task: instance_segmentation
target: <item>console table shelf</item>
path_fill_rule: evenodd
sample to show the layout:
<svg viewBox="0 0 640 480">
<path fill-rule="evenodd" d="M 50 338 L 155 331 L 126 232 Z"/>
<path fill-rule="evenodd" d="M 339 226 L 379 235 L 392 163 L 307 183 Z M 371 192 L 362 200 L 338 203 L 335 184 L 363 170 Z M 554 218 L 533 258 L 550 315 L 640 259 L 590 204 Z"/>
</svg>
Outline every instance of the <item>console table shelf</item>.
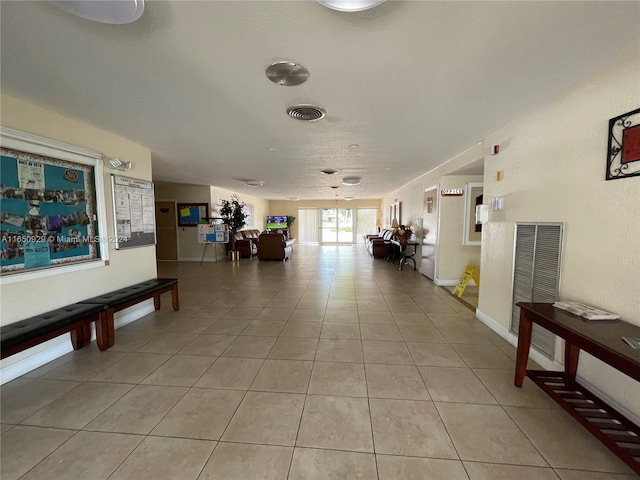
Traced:
<svg viewBox="0 0 640 480">
<path fill-rule="evenodd" d="M 640 327 L 619 320 L 607 321 L 587 321 L 578 316 L 559 309 L 548 303 L 539 303 L 517 302 L 520 309 L 520 318 L 515 377 L 514 384 L 521 388 L 525 374 L 575 418 L 615 454 L 636 472 L 640 474 L 640 428 L 632 422 L 575 381 L 580 350 L 585 351 L 635 380 L 640 382 L 640 350 L 635 350 L 622 341 L 622 337 L 640 337 Z M 533 322 L 539 325 L 565 340 L 565 372 L 538 371 L 526 370 L 526 366 L 530 348 Z"/>
<path fill-rule="evenodd" d="M 628 419 L 578 383 L 568 378 L 566 374 L 562 372 L 527 370 L 527 376 L 555 401 L 636 472 L 640 474 L 640 428 Z"/>
</svg>

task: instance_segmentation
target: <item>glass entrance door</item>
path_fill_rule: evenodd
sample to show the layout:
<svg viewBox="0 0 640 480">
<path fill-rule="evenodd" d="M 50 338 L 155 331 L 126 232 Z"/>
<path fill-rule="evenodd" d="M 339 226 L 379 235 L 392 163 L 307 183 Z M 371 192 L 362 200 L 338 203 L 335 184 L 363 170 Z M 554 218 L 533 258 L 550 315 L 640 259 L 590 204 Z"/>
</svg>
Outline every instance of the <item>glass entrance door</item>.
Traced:
<svg viewBox="0 0 640 480">
<path fill-rule="evenodd" d="M 321 214 L 321 244 L 353 244 L 353 210 L 349 209 L 322 209 Z"/>
</svg>

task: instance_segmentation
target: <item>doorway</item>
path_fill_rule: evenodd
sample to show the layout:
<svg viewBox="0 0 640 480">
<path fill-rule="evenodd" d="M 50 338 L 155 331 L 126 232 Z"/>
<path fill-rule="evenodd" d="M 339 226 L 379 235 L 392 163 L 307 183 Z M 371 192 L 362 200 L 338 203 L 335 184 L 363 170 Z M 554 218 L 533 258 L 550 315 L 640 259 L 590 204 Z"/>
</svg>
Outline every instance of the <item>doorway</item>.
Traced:
<svg viewBox="0 0 640 480">
<path fill-rule="evenodd" d="M 354 224 L 353 209 L 321 209 L 321 244 L 353 244 L 354 234 L 353 224 Z"/>
<path fill-rule="evenodd" d="M 436 279 L 436 259 L 438 235 L 439 217 L 438 192 L 438 184 L 425 190 L 423 198 L 423 223 L 421 235 L 422 239 L 422 254 L 420 271 L 423 275 L 432 280 Z"/>
<path fill-rule="evenodd" d="M 177 232 L 176 201 L 156 201 L 155 205 L 156 213 L 156 235 L 157 239 L 156 250 L 156 259 L 159 261 L 178 261 Z"/>
</svg>

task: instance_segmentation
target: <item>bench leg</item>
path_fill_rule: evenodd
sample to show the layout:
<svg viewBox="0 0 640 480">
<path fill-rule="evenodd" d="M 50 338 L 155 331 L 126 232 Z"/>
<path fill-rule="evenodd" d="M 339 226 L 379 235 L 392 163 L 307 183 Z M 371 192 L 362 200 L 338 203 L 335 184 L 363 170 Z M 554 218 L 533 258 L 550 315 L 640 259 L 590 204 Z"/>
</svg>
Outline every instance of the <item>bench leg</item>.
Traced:
<svg viewBox="0 0 640 480">
<path fill-rule="evenodd" d="M 153 298 L 154 304 L 154 308 L 156 311 L 161 309 L 161 300 L 160 295 L 159 293 L 155 293 Z"/>
<path fill-rule="evenodd" d="M 110 345 L 109 331 L 108 327 L 107 312 L 103 312 L 95 323 L 96 327 L 96 342 L 99 350 L 103 351 L 108 349 Z"/>
<path fill-rule="evenodd" d="M 75 329 L 70 332 L 72 345 L 74 350 L 78 350 L 85 346 L 85 335 L 84 326 Z"/>
<path fill-rule="evenodd" d="M 177 285 L 171 290 L 172 300 L 172 307 L 174 311 L 179 311 L 179 295 Z"/>
</svg>

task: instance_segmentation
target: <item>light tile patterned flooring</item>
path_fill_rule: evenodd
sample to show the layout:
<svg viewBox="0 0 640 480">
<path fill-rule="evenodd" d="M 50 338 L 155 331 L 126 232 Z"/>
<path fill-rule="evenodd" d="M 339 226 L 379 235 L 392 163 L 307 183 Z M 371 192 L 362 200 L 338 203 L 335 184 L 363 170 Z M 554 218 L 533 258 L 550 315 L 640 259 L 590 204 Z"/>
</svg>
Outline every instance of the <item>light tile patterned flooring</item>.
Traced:
<svg viewBox="0 0 640 480">
<path fill-rule="evenodd" d="M 161 310 L 117 330 L 115 347 L 100 353 L 94 345 L 60 358 L 2 387 L 1 479 L 152 479 L 156 480 L 263 479 L 507 479 L 618 480 L 635 478 L 630 470 L 526 379 L 523 389 L 512 387 L 515 349 L 474 318 L 473 312 L 414 270 L 370 258 L 363 247 L 297 247 L 288 263 L 243 259 L 239 263 L 161 264 L 158 275 L 180 277 L 181 311 L 172 312 L 168 295 Z"/>
</svg>

